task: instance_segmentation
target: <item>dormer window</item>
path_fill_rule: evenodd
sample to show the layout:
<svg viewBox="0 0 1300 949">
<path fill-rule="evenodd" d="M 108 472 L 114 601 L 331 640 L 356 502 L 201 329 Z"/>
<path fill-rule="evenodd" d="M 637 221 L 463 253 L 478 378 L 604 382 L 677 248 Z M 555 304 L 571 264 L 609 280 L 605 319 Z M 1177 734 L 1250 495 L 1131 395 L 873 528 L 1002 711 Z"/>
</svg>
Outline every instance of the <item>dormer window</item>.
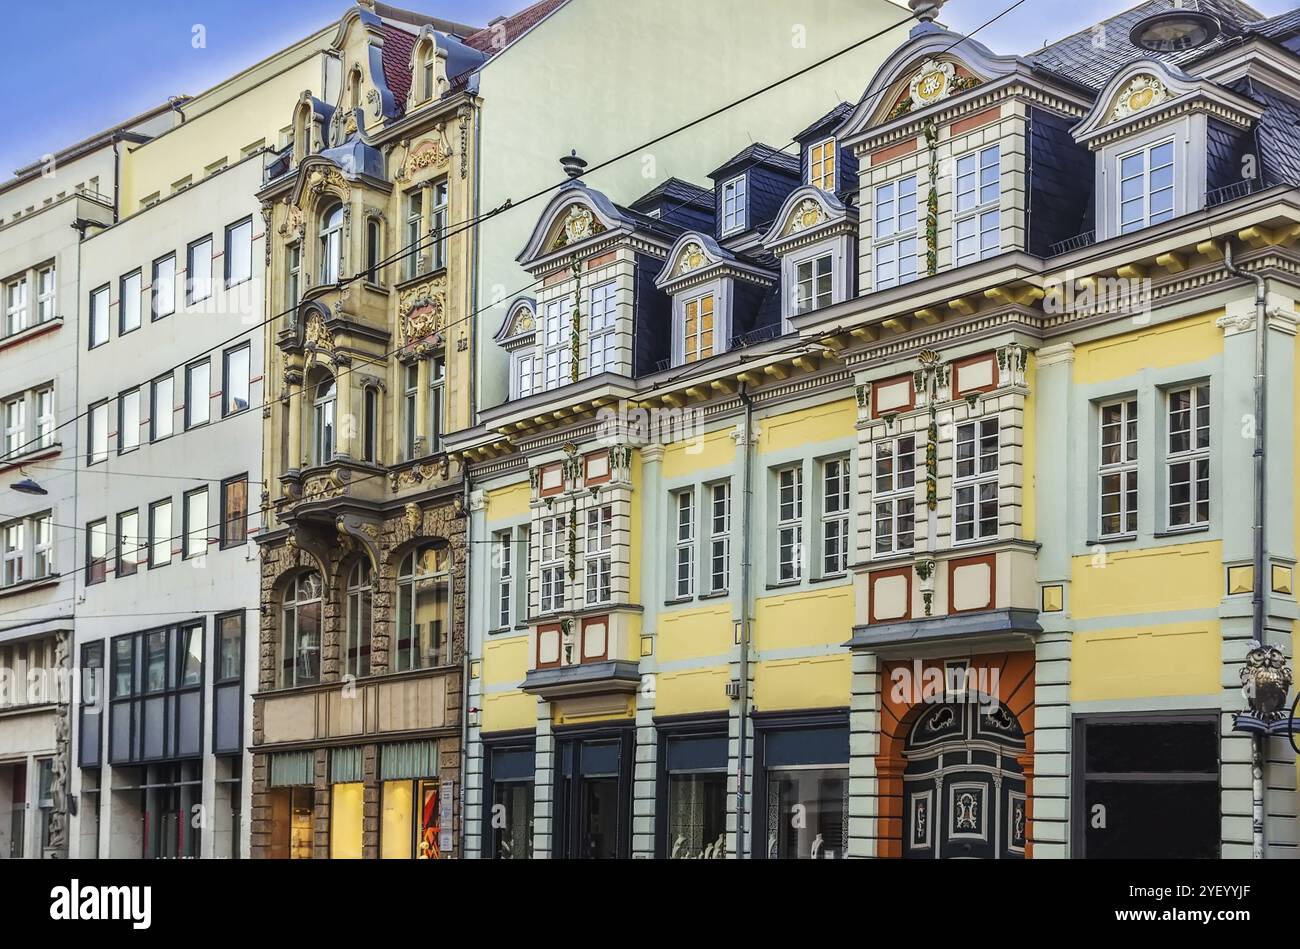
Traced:
<svg viewBox="0 0 1300 949">
<path fill-rule="evenodd" d="M 1148 145 L 1119 158 L 1119 192 L 1121 233 L 1125 234 L 1171 219 L 1174 215 L 1174 145 L 1171 139 L 1156 144 Z"/>
<path fill-rule="evenodd" d="M 1000 147 L 996 145 L 958 157 L 956 162 L 955 215 L 955 243 L 954 254 L 956 265 L 961 266 L 996 254 L 1000 248 Z"/>
<path fill-rule="evenodd" d="M 819 256 L 798 262 L 795 266 L 795 290 L 794 313 L 799 314 L 831 305 L 833 301 L 833 268 L 834 255 L 827 253 Z"/>
<path fill-rule="evenodd" d="M 875 245 L 875 270 L 874 289 L 881 290 L 914 281 L 917 276 L 917 231 L 918 219 L 917 196 L 917 176 L 915 174 L 876 187 L 874 195 Z"/>
<path fill-rule="evenodd" d="M 710 293 L 685 302 L 683 309 L 683 362 L 690 363 L 709 358 L 715 353 L 714 334 L 715 297 Z"/>
<path fill-rule="evenodd" d="M 549 391 L 558 388 L 571 380 L 570 360 L 572 299 L 568 296 L 546 303 L 543 321 L 543 344 L 544 390 Z"/>
<path fill-rule="evenodd" d="M 424 47 L 421 68 L 423 99 L 428 100 L 433 99 L 435 86 L 434 53 L 432 43 Z"/>
<path fill-rule="evenodd" d="M 809 150 L 809 183 L 818 188 L 832 194 L 837 186 L 836 140 L 831 138 L 815 144 Z"/>
<path fill-rule="evenodd" d="M 339 281 L 342 269 L 342 237 L 344 213 L 342 204 L 336 204 L 331 207 L 322 218 L 320 234 L 321 270 L 321 280 L 323 284 L 330 285 L 335 284 Z"/>
<path fill-rule="evenodd" d="M 724 235 L 744 229 L 746 221 L 747 201 L 747 191 L 746 180 L 743 175 L 724 183 L 722 197 L 722 231 Z"/>
</svg>

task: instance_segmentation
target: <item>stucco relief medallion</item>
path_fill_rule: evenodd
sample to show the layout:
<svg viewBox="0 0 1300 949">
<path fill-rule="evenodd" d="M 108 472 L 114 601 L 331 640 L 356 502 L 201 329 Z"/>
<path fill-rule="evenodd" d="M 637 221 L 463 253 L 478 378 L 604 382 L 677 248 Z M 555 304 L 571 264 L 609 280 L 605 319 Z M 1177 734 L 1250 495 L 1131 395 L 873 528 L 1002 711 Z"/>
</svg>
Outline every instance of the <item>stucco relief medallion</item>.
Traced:
<svg viewBox="0 0 1300 949">
<path fill-rule="evenodd" d="M 430 139 L 426 139 L 413 146 L 408 155 L 405 167 L 405 177 L 410 177 L 420 170 L 445 163 L 450 156 L 442 144 Z"/>
<path fill-rule="evenodd" d="M 793 234 L 815 227 L 823 221 L 824 217 L 821 205 L 812 199 L 807 199 L 801 203 L 792 216 L 789 232 Z"/>
<path fill-rule="evenodd" d="M 1170 98 L 1169 90 L 1160 79 L 1154 76 L 1144 74 L 1134 77 L 1116 98 L 1116 102 L 1110 118 L 1114 120 L 1123 119 L 1162 103 Z"/>
<path fill-rule="evenodd" d="M 909 88 L 912 103 L 915 108 L 924 108 L 947 97 L 953 91 L 955 68 L 952 63 L 926 59 L 920 69 L 911 81 Z"/>
<path fill-rule="evenodd" d="M 589 209 L 581 205 L 575 204 L 570 207 L 552 249 L 558 249 L 602 233 L 606 230 L 605 226 L 601 223 Z"/>
<path fill-rule="evenodd" d="M 702 248 L 700 244 L 692 242 L 685 247 L 680 258 L 678 274 L 685 274 L 693 271 L 704 265 L 706 259 Z"/>
</svg>

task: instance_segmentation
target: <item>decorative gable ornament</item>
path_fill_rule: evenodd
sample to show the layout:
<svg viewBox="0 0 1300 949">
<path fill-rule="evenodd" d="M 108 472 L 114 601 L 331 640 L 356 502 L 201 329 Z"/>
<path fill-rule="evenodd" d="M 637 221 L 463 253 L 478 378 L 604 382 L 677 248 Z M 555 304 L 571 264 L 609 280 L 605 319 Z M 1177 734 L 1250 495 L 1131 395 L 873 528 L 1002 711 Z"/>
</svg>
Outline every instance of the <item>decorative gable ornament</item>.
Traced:
<svg viewBox="0 0 1300 949">
<path fill-rule="evenodd" d="M 1133 78 L 1116 98 L 1114 107 L 1110 116 L 1111 121 L 1121 120 L 1165 102 L 1171 97 L 1168 89 L 1159 77 L 1143 74 Z"/>
<path fill-rule="evenodd" d="M 689 243 L 683 251 L 679 260 L 678 275 L 684 275 L 702 267 L 706 261 L 702 247 L 697 243 Z"/>
<path fill-rule="evenodd" d="M 449 150 L 440 142 L 427 139 L 415 145 L 409 152 L 405 167 L 405 178 L 413 177 L 416 172 L 420 170 L 445 163 L 450 156 Z"/>
<path fill-rule="evenodd" d="M 579 204 L 571 206 L 565 218 L 561 229 L 551 249 L 556 250 L 604 232 L 606 228 L 589 209 Z"/>
<path fill-rule="evenodd" d="M 914 108 L 925 108 L 951 95 L 954 90 L 956 77 L 954 65 L 950 62 L 939 62 L 933 59 L 926 59 L 917 73 L 912 79 L 909 86 L 911 101 Z"/>
<path fill-rule="evenodd" d="M 826 218 L 821 205 L 810 198 L 803 201 L 795 211 L 790 220 L 789 233 L 794 234 L 815 227 Z"/>
</svg>

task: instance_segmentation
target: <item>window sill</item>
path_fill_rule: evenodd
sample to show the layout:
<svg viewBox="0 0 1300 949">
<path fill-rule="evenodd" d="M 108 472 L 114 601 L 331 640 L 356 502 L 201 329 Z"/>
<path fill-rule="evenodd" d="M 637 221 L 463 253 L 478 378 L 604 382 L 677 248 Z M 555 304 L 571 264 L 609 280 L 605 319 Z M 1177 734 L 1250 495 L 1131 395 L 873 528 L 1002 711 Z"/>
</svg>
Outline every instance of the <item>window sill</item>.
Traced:
<svg viewBox="0 0 1300 949">
<path fill-rule="evenodd" d="M 847 572 L 837 572 L 839 573 L 828 574 L 811 578 L 807 581 L 811 584 L 827 583 L 837 581 L 841 581 L 847 578 Z"/>
<path fill-rule="evenodd" d="M 703 594 L 698 597 L 701 600 L 709 600 L 725 598 L 730 595 L 730 591 L 727 589 L 722 589 Z"/>
<path fill-rule="evenodd" d="M 774 583 L 770 583 L 766 585 L 766 590 L 770 591 L 774 590 L 792 588 L 796 588 L 804 582 L 802 578 L 782 581 Z"/>
<path fill-rule="evenodd" d="M 1089 547 L 1100 545 L 1135 542 L 1139 537 L 1135 532 L 1130 534 L 1116 535 L 1109 535 L 1087 540 L 1084 544 Z"/>
<path fill-rule="evenodd" d="M 0 457 L 0 472 L 11 470 L 33 462 L 58 456 L 62 450 L 62 442 L 56 442 L 49 446 L 29 451 L 19 455 Z"/>
<path fill-rule="evenodd" d="M 61 328 L 64 324 L 64 318 L 60 316 L 51 318 L 43 322 L 34 324 L 0 339 L 0 350 L 19 345 L 32 339 Z"/>
<path fill-rule="evenodd" d="M 1166 538 L 1205 533 L 1211 529 L 1209 524 L 1186 527 L 1173 528 L 1155 532 L 1152 537 L 1159 538 Z"/>
<path fill-rule="evenodd" d="M 55 585 L 62 578 L 62 574 L 52 574 L 44 577 L 29 579 L 8 586 L 0 587 L 0 598 L 5 598 Z"/>
<path fill-rule="evenodd" d="M 917 555 L 915 549 L 910 549 L 905 551 L 899 551 L 873 555 L 868 562 L 858 566 L 874 566 L 884 564 L 906 562 L 914 559 Z"/>
<path fill-rule="evenodd" d="M 693 596 L 685 596 L 665 600 L 663 605 L 666 607 L 671 607 L 683 605 L 691 603 L 696 598 Z"/>
</svg>

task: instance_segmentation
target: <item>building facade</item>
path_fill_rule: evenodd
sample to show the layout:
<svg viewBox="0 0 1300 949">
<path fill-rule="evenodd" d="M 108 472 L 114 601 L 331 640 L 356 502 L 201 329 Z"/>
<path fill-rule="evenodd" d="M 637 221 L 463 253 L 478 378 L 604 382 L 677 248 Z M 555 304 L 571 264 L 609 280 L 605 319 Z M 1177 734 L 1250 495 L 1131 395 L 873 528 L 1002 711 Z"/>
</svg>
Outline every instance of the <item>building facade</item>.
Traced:
<svg viewBox="0 0 1300 949">
<path fill-rule="evenodd" d="M 168 129 L 131 145 L 121 159 L 121 220 L 86 236 L 80 248 L 82 318 L 75 349 L 78 392 L 77 512 L 65 533 L 76 536 L 80 579 L 75 663 L 85 684 L 76 707 L 72 790 L 78 805 L 72 823 L 72 856 L 86 858 L 236 858 L 250 855 L 252 693 L 256 690 L 260 567 L 257 545 L 265 384 L 263 337 L 266 232 L 257 195 L 276 150 L 285 113 L 304 86 L 323 90 L 336 79 L 323 34 L 294 45 L 170 111 Z"/>
<path fill-rule="evenodd" d="M 0 546 L 4 552 L 0 579 L 0 825 L 0 857 L 67 856 L 75 599 L 78 591 L 74 532 L 62 528 L 76 522 L 77 425 L 71 423 L 76 413 L 76 341 L 79 335 L 80 239 L 116 220 L 115 171 L 124 147 L 168 126 L 171 111 L 165 105 L 21 169 L 0 190 L 0 288 L 4 309 L 0 338 L 0 414 L 4 428 L 0 467 L 6 489 L 0 508 Z"/>
<path fill-rule="evenodd" d="M 451 442 L 471 478 L 470 853 L 491 858 L 1187 857 L 1296 856 L 1296 761 L 1285 736 L 1256 740 L 1237 729 L 1252 638 L 1292 655 L 1296 432 L 1284 407 L 1266 416 L 1267 467 L 1252 473 L 1257 279 L 1262 279 L 1268 405 L 1295 403 L 1296 91 L 1297 17 L 1264 18 L 1235 2 L 1170 21 L 1165 3 L 1147 3 L 1027 57 L 1003 56 L 933 23 L 936 4 L 914 3 L 920 23 L 860 81 L 860 100 L 790 122 L 797 152 L 752 144 L 708 173 L 648 190 L 596 188 L 568 158 L 572 181 L 552 196 L 518 254 L 534 289 L 510 300 L 494 334 L 503 398 Z M 1252 830 L 1252 755 L 1263 776 L 1261 840 Z M 1254 492 L 1269 513 L 1255 532 Z"/>
</svg>

